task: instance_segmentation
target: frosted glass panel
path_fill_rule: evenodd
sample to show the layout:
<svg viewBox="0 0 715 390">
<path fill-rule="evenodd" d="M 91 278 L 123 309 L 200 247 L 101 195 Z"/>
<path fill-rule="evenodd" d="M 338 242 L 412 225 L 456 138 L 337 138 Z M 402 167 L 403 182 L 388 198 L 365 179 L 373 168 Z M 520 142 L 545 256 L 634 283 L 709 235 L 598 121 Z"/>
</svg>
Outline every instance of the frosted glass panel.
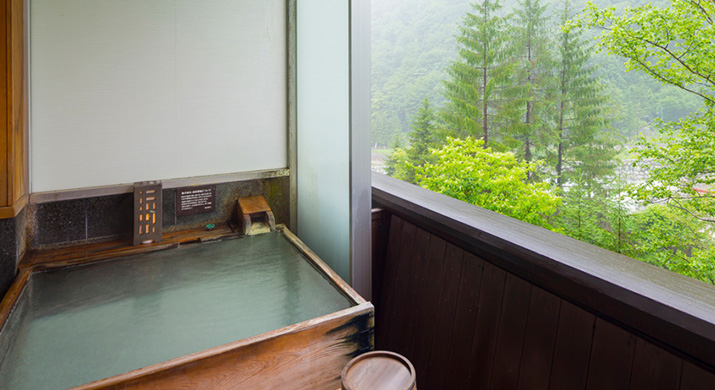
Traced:
<svg viewBox="0 0 715 390">
<path fill-rule="evenodd" d="M 285 0 L 244 1 L 230 0 L 193 1 L 189 0 L 32 0 L 31 7 L 31 178 L 33 192 L 118 184 L 144 180 L 163 179 L 282 168 L 287 167 L 286 82 L 286 21 Z"/>
<path fill-rule="evenodd" d="M 297 76 L 298 180 L 297 209 L 298 233 L 301 239 L 346 280 L 350 280 L 350 193 L 349 68 L 349 22 L 348 2 L 331 0 L 310 0 L 297 2 Z"/>
</svg>

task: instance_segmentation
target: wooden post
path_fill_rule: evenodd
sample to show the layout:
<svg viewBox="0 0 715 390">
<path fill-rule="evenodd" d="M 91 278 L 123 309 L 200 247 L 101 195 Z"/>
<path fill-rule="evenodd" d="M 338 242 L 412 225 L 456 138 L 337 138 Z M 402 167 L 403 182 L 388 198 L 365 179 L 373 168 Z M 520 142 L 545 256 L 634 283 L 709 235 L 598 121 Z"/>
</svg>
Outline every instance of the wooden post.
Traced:
<svg viewBox="0 0 715 390">
<path fill-rule="evenodd" d="M 21 0 L 0 0 L 0 219 L 13 218 L 20 212 L 27 202 L 27 164 L 26 160 L 27 138 L 26 132 L 27 122 L 27 84 L 25 24 L 25 2 Z"/>
</svg>

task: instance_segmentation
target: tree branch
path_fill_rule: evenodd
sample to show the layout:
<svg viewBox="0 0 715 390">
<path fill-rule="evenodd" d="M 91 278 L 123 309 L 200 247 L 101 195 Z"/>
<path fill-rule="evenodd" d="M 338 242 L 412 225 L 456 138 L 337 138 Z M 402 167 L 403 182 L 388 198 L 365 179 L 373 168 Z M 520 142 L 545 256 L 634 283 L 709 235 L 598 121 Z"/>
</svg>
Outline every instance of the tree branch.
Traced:
<svg viewBox="0 0 715 390">
<path fill-rule="evenodd" d="M 690 4 L 699 10 L 700 12 L 706 19 L 710 24 L 714 23 L 713 19 L 709 14 L 707 10 L 701 5 L 700 1 L 689 0 L 685 0 L 685 2 Z"/>
<path fill-rule="evenodd" d="M 670 80 L 661 75 L 651 68 L 638 58 L 631 58 L 639 64 L 648 71 L 651 75 L 665 83 L 678 87 L 686 91 L 694 94 L 714 104 L 715 104 L 715 99 L 709 96 L 689 88 L 685 86 Z"/>
<path fill-rule="evenodd" d="M 703 217 L 698 216 L 683 206 L 679 204 L 674 205 L 670 202 L 671 200 L 676 202 L 678 201 L 674 198 L 669 198 L 669 200 L 665 202 L 670 206 L 683 211 L 695 218 L 701 221 L 711 223 L 715 223 L 715 218 L 711 218 Z"/>
</svg>

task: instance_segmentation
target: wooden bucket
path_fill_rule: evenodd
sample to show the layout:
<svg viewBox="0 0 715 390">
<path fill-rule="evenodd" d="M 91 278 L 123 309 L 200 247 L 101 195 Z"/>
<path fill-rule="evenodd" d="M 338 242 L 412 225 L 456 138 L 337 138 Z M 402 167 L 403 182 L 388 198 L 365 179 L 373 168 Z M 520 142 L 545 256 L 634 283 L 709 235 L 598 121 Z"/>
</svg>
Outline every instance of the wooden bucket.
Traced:
<svg viewBox="0 0 715 390">
<path fill-rule="evenodd" d="M 343 390 L 416 390 L 416 373 L 414 367 L 408 359 L 401 355 L 396 353 L 385 351 L 373 351 L 361 355 L 354 358 L 347 364 L 342 372 L 341 381 Z"/>
</svg>

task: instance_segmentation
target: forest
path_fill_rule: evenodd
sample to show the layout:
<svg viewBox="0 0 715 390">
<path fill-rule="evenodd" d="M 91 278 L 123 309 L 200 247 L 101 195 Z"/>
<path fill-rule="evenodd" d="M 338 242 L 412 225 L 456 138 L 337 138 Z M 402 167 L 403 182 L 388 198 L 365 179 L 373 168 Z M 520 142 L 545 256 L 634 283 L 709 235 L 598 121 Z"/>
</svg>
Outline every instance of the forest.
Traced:
<svg viewBox="0 0 715 390">
<path fill-rule="evenodd" d="M 715 4 L 696 0 L 598 2 L 523 0 L 498 1 L 414 0 L 385 0 L 372 3 L 372 153 L 387 164 L 375 167 L 392 176 L 453 197 L 715 285 L 715 152 L 715 42 Z"/>
</svg>

